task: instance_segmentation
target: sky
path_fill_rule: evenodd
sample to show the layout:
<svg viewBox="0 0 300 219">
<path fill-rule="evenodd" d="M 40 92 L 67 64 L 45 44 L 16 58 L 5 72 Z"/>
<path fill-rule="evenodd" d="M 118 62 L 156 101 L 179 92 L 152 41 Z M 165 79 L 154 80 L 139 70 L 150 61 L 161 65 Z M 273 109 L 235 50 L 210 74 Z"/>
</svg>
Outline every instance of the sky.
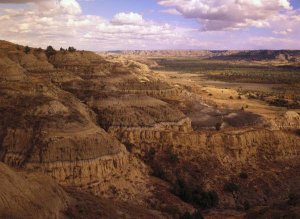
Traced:
<svg viewBox="0 0 300 219">
<path fill-rule="evenodd" d="M 300 49 L 300 0 L 0 0 L 0 39 L 34 47 L 44 47 L 51 45 L 56 48 L 72 46 L 79 49 L 98 51 L 117 50 L 154 50 L 177 49 L 214 50 L 273 49 Z"/>
</svg>

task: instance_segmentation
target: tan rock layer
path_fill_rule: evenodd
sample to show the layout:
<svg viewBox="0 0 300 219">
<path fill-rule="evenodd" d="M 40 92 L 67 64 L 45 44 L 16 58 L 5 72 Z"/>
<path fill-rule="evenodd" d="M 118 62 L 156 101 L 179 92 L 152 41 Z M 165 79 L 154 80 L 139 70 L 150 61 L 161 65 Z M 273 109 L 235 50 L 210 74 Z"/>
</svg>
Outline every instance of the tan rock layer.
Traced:
<svg viewBox="0 0 300 219">
<path fill-rule="evenodd" d="M 61 161 L 45 163 L 27 163 L 26 168 L 30 169 L 39 170 L 51 176 L 62 185 L 86 187 L 92 187 L 99 184 L 105 180 L 105 178 L 113 174 L 115 174 L 123 170 L 128 164 L 128 153 L 122 152 L 114 155 L 104 156 L 95 159 L 81 160 L 71 162 L 67 161 Z"/>
<path fill-rule="evenodd" d="M 153 97 L 162 98 L 166 98 L 171 99 L 176 98 L 174 99 L 179 98 L 177 97 L 183 93 L 184 92 L 180 89 L 176 88 L 169 88 L 171 89 L 159 90 L 122 90 L 122 92 L 130 94 L 137 94 L 148 95 Z"/>
<path fill-rule="evenodd" d="M 119 129 L 116 134 L 121 141 L 125 143 L 129 143 L 133 144 L 137 147 L 144 145 L 149 145 L 158 144 L 163 145 L 184 146 L 187 148 L 193 148 L 205 151 L 217 157 L 220 162 L 225 165 L 233 165 L 237 162 L 246 163 L 253 163 L 259 160 L 276 160 L 293 158 L 300 155 L 300 138 L 296 136 L 280 131 L 273 131 L 264 129 L 256 130 L 248 130 L 237 132 L 218 132 L 214 133 L 204 132 L 192 132 L 168 131 L 150 129 L 146 130 L 142 128 L 140 130 L 136 128 L 134 129 Z"/>
</svg>

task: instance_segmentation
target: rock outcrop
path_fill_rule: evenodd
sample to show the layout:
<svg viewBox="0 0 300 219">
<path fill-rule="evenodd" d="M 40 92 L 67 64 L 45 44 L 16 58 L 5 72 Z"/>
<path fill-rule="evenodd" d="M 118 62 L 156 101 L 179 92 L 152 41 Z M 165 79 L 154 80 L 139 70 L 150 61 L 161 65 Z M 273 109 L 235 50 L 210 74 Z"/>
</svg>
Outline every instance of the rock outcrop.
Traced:
<svg viewBox="0 0 300 219">
<path fill-rule="evenodd" d="M 1 94 L 0 111 L 1 109 L 0 138 L 1 145 L 0 150 L 0 160 L 11 166 L 37 170 L 44 172 L 52 176 L 60 183 L 64 185 L 84 186 L 90 183 L 100 182 L 104 181 L 105 177 L 126 168 L 128 157 L 125 147 L 114 137 L 107 133 L 96 124 L 97 121 L 94 112 L 72 95 L 62 90 L 51 82 L 51 74 L 49 80 L 40 77 L 39 75 L 46 74 L 49 78 L 43 62 L 47 62 L 48 66 L 53 66 L 47 60 L 44 55 L 40 55 L 40 63 L 34 53 L 26 54 L 20 51 L 15 48 L 17 55 L 10 56 L 14 48 L 12 48 L 6 54 L 3 50 L 1 53 L 5 57 L 1 59 L 1 63 L 6 63 L 7 69 L 2 67 L 3 74 L 8 79 L 0 82 Z M 39 74 L 31 70 L 34 68 L 38 68 L 41 66 Z"/>
<path fill-rule="evenodd" d="M 62 186 L 73 187 L 81 192 L 87 190 L 98 196 L 133 202 L 146 208 L 162 210 L 172 206 L 178 209 L 174 215 L 178 216 L 186 210 L 193 211 L 193 206 L 175 197 L 177 189 L 188 183 L 192 189 L 216 190 L 220 196 L 220 207 L 238 208 L 246 198 L 254 198 L 253 204 L 262 204 L 265 197 L 264 188 L 266 182 L 274 187 L 268 178 L 264 178 L 264 165 L 288 165 L 289 169 L 277 179 L 281 184 L 297 166 L 291 165 L 299 159 L 300 139 L 296 134 L 283 130 L 299 128 L 299 114 L 295 112 L 287 112 L 281 120 L 276 120 L 277 130 L 270 130 L 262 125 L 254 126 L 261 121 L 259 117 L 242 112 L 214 108 L 203 102 L 199 95 L 183 86 L 171 84 L 153 72 L 145 65 L 124 58 L 99 56 L 91 52 L 78 51 L 58 51 L 50 55 L 40 49 L 27 48 L 0 41 L 0 160 L 10 166 L 43 173 L 53 178 Z M 252 169 L 254 176 L 244 189 L 261 179 L 264 183 L 258 184 L 258 199 L 243 190 L 246 195 L 232 196 L 224 193 L 222 185 L 244 168 Z M 192 124 L 197 121 L 205 122 L 205 118 L 196 118 L 205 115 L 213 119 L 209 129 L 194 130 Z M 245 120 L 244 125 L 229 125 L 218 131 L 215 123 L 221 120 L 229 124 L 241 118 Z M 281 194 L 285 194 L 292 186 L 292 179 Z M 54 205 L 54 212 L 61 211 Z M 268 177 L 276 177 L 272 171 Z M 167 195 L 162 199 L 160 193 Z M 59 204 L 61 199 L 54 198 Z M 150 173 L 161 178 L 154 178 Z"/>
</svg>

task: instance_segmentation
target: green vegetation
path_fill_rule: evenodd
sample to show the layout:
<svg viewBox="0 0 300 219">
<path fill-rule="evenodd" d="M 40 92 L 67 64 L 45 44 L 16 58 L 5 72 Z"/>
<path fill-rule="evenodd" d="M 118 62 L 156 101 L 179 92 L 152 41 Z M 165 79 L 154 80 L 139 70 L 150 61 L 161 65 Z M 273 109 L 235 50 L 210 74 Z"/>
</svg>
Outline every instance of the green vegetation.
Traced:
<svg viewBox="0 0 300 219">
<path fill-rule="evenodd" d="M 45 52 L 46 52 L 47 57 L 48 57 L 52 56 L 56 54 L 56 50 L 51 46 L 49 45 L 46 50 Z"/>
<path fill-rule="evenodd" d="M 166 174 L 164 170 L 161 165 L 157 164 L 158 163 L 153 163 L 151 167 L 152 167 L 152 175 L 161 179 L 167 180 L 166 179 Z"/>
<path fill-rule="evenodd" d="M 127 142 L 123 144 L 125 145 L 127 150 L 130 152 L 132 152 L 132 151 L 135 146 L 135 145 L 129 142 Z"/>
<path fill-rule="evenodd" d="M 299 196 L 298 196 L 295 194 L 289 194 L 288 199 L 288 203 L 287 201 L 288 204 L 293 206 L 297 205 L 297 204 L 299 200 Z"/>
<path fill-rule="evenodd" d="M 76 49 L 73 47 L 69 47 L 68 50 L 70 52 L 76 52 Z"/>
<path fill-rule="evenodd" d="M 214 191 L 202 191 L 204 190 L 198 188 L 194 188 L 190 185 L 189 185 L 179 178 L 173 188 L 173 193 L 178 196 L 184 201 L 191 203 L 203 209 L 209 209 L 217 206 L 219 202 L 219 198 L 217 193 Z"/>
<path fill-rule="evenodd" d="M 229 83 L 243 83 L 238 91 L 240 95 L 244 95 L 251 99 L 257 99 L 265 102 L 272 106 L 281 107 L 285 107 L 291 109 L 300 109 L 300 93 L 298 92 L 300 88 L 300 67 L 293 62 L 290 62 L 289 65 L 281 66 L 277 66 L 270 64 L 254 62 L 249 61 L 247 62 L 238 61 L 242 59 L 232 60 L 234 59 L 224 60 L 192 58 L 159 58 L 153 59 L 158 63 L 158 67 L 153 68 L 154 70 L 173 71 L 183 73 L 181 74 L 188 73 L 199 74 L 200 77 L 211 81 L 221 81 Z M 243 84 L 247 84 L 252 83 L 251 90 L 245 90 Z M 266 84 L 266 87 L 259 85 L 261 84 Z M 241 100 L 241 96 L 236 97 Z M 230 99 L 234 99 L 234 97 L 230 97 Z M 257 84 L 256 89 L 255 84 Z"/>
<path fill-rule="evenodd" d="M 167 157 L 169 162 L 173 164 L 178 163 L 179 161 L 178 155 L 170 148 L 171 149 L 167 150 Z"/>
<path fill-rule="evenodd" d="M 267 65 L 251 64 L 249 61 L 249 64 L 231 61 L 217 60 L 198 59 L 192 58 L 181 58 L 175 59 L 154 59 L 160 66 L 153 69 L 157 70 L 172 71 L 176 71 L 184 73 L 197 73 L 203 75 L 209 79 L 229 82 L 252 83 L 280 84 L 289 84 L 300 83 L 300 68 L 293 66 L 275 66 Z"/>
<path fill-rule="evenodd" d="M 247 179 L 248 178 L 248 174 L 247 173 L 242 171 L 239 175 L 240 178 L 243 179 Z"/>
<path fill-rule="evenodd" d="M 221 130 L 222 124 L 223 123 L 219 122 L 215 124 L 215 128 L 218 132 L 219 131 Z"/>
<path fill-rule="evenodd" d="M 239 185 L 234 183 L 235 182 L 229 182 L 225 184 L 224 187 L 224 191 L 227 192 L 232 193 L 238 191 L 240 187 Z"/>
<path fill-rule="evenodd" d="M 249 202 L 248 201 L 244 201 L 243 206 L 245 211 L 249 210 L 251 207 Z"/>
<path fill-rule="evenodd" d="M 181 214 L 180 219 L 204 219 L 204 218 L 201 213 L 200 211 L 197 211 L 193 213 L 192 214 L 188 212 L 185 212 L 182 216 Z"/>
<path fill-rule="evenodd" d="M 29 54 L 31 50 L 28 46 L 25 46 L 24 48 L 24 52 L 27 54 Z"/>
</svg>

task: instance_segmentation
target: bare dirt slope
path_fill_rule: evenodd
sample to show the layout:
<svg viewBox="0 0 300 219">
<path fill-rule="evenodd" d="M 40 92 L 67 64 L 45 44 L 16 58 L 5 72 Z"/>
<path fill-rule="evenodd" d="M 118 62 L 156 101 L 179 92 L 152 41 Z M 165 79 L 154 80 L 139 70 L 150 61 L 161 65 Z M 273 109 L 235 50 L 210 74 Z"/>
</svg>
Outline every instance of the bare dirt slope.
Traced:
<svg viewBox="0 0 300 219">
<path fill-rule="evenodd" d="M 280 202 L 287 203 L 288 209 L 298 205 L 299 183 L 299 160 L 300 142 L 297 133 L 299 113 L 295 110 L 291 112 L 283 108 L 271 107 L 257 100 L 250 100 L 233 89 L 227 89 L 209 85 L 194 75 L 181 75 L 177 73 L 154 72 L 147 65 L 131 60 L 127 57 L 101 56 L 86 51 L 52 51 L 30 48 L 29 53 L 21 46 L 1 41 L 0 46 L 0 113 L 0 160 L 10 166 L 33 172 L 41 172 L 51 177 L 64 188 L 68 197 L 72 199 L 64 213 L 65 218 L 82 218 L 89 213 L 90 218 L 104 217 L 113 218 L 126 217 L 141 218 L 178 218 L 184 215 L 202 215 L 213 218 L 232 216 L 243 218 L 258 206 L 266 206 L 267 211 Z M 60 206 L 52 208 L 55 212 L 60 211 Z M 113 212 L 113 206 L 117 206 L 117 210 Z M 54 200 L 61 200 L 59 195 Z"/>
<path fill-rule="evenodd" d="M 13 170 L 4 164 L 0 162 L 0 176 L 1 180 L 0 189 L 0 218 L 41 218 L 63 218 L 63 213 L 67 208 L 70 198 L 62 188 L 51 178 L 37 173 L 27 173 Z"/>
</svg>

